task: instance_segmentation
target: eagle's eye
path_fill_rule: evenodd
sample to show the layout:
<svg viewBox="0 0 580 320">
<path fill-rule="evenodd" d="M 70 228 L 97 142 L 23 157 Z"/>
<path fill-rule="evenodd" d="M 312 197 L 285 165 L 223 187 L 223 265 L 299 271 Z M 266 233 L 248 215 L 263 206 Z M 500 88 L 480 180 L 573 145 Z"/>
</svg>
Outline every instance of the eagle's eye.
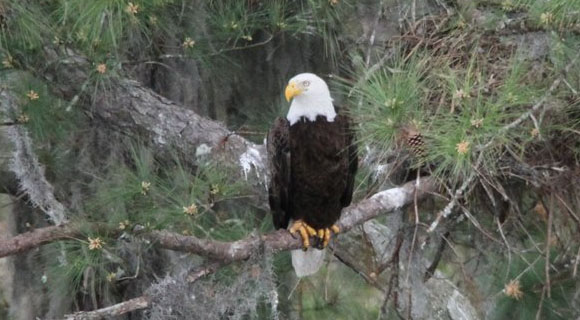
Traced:
<svg viewBox="0 0 580 320">
<path fill-rule="evenodd" d="M 306 80 L 302 82 L 303 87 L 306 88 L 310 85 L 310 81 Z"/>
</svg>

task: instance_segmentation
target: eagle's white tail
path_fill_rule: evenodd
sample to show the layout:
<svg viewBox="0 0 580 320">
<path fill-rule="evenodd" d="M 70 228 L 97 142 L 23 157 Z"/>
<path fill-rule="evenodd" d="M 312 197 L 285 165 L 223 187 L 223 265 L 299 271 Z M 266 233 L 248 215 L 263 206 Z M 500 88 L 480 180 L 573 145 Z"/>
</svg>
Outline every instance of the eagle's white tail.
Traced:
<svg viewBox="0 0 580 320">
<path fill-rule="evenodd" d="M 291 250 L 292 264 L 294 269 L 298 277 L 302 277 L 311 275 L 317 272 L 321 267 L 324 261 L 326 251 L 325 249 L 321 250 L 313 248 L 309 248 L 307 251 L 299 250 Z"/>
</svg>

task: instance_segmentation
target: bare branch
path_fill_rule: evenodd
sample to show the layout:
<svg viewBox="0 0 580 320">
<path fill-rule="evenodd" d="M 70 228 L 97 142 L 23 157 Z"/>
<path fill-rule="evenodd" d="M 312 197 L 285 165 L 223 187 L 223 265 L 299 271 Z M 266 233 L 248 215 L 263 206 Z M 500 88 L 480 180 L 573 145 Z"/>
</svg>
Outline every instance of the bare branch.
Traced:
<svg viewBox="0 0 580 320">
<path fill-rule="evenodd" d="M 574 261 L 573 271 L 572 276 L 574 278 L 576 278 L 577 275 L 578 265 L 580 261 L 580 246 L 578 249 L 578 252 Z"/>
<path fill-rule="evenodd" d="M 500 129 L 500 133 L 507 131 L 516 127 L 529 117 L 541 107 L 543 106 L 546 100 L 554 91 L 564 79 L 564 75 L 568 73 L 571 68 L 576 62 L 580 56 L 580 51 L 564 68 L 561 75 L 555 79 L 550 87 L 546 93 L 526 112 L 521 115 L 514 121 L 504 127 Z"/>
<path fill-rule="evenodd" d="M 254 250 L 263 242 L 265 248 L 274 252 L 301 248 L 301 241 L 295 238 L 285 230 L 280 230 L 261 236 L 254 236 L 234 242 L 227 242 L 199 239 L 194 237 L 182 235 L 165 231 L 155 231 L 145 235 L 148 239 L 157 243 L 163 248 L 194 253 L 218 260 L 229 261 L 243 260 L 248 258 Z M 371 197 L 344 209 L 342 217 L 337 224 L 343 233 L 354 227 L 383 213 L 390 212 L 411 203 L 415 189 L 415 180 L 402 186 L 379 192 Z M 417 190 L 417 197 L 422 198 L 435 189 L 434 179 L 423 179 Z"/>
<path fill-rule="evenodd" d="M 66 320 L 84 320 L 101 319 L 104 317 L 118 316 L 134 311 L 144 309 L 149 307 L 151 302 L 149 297 L 145 296 L 142 296 L 135 298 L 107 307 L 92 311 L 84 311 L 64 316 Z"/>
<path fill-rule="evenodd" d="M 369 274 L 364 270 L 358 266 L 354 258 L 351 257 L 343 252 L 339 250 L 333 250 L 333 255 L 341 262 L 363 278 L 366 282 L 374 287 L 380 291 L 384 293 L 386 291 L 377 280 L 377 275 L 374 273 Z"/>
<path fill-rule="evenodd" d="M 11 238 L 0 240 L 0 258 L 21 253 L 46 244 L 57 241 L 77 238 L 83 236 L 82 228 L 69 224 L 62 224 L 62 225 L 46 227 L 37 229 L 17 235 Z M 91 228 L 94 232 L 105 231 L 119 232 L 112 230 L 108 230 L 107 226 L 100 224 L 93 224 Z"/>
<path fill-rule="evenodd" d="M 70 314 L 65 316 L 65 320 L 82 320 L 101 319 L 104 317 L 119 316 L 131 312 L 148 308 L 155 302 L 155 297 L 152 297 L 145 293 L 144 295 L 107 307 L 91 311 L 83 311 Z M 215 272 L 220 268 L 226 264 L 221 261 L 214 261 L 201 266 L 191 271 L 186 279 L 188 283 L 193 283 L 199 279 Z"/>
<path fill-rule="evenodd" d="M 197 254 L 212 259 L 228 263 L 234 261 L 245 260 L 263 243 L 265 248 L 274 252 L 301 248 L 301 241 L 295 238 L 285 230 L 278 230 L 268 234 L 259 236 L 253 236 L 233 242 L 226 242 L 196 238 L 166 231 L 154 231 L 146 233 L 142 233 L 142 237 L 146 238 L 163 248 Z M 416 181 L 407 183 L 402 186 L 379 192 L 369 198 L 352 205 L 343 211 L 343 215 L 338 224 L 342 232 L 346 232 L 356 226 L 383 213 L 389 212 L 413 202 L 413 195 L 416 189 L 419 199 L 433 191 L 436 185 L 433 179 L 423 179 L 419 187 L 415 188 Z M 65 225 L 41 228 L 21 234 L 6 240 L 0 240 L 0 258 L 26 251 L 51 242 L 83 236 L 80 228 L 69 224 Z M 113 230 L 102 224 L 95 224 L 88 229 L 95 232 L 104 231 L 113 232 L 113 235 L 118 234 L 120 230 Z"/>
</svg>

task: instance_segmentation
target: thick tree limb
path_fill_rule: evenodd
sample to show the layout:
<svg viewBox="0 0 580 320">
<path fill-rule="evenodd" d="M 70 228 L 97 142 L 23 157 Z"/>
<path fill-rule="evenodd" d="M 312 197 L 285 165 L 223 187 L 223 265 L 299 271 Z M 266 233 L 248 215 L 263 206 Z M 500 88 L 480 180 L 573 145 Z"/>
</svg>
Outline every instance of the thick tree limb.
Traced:
<svg viewBox="0 0 580 320">
<path fill-rule="evenodd" d="M 263 244 L 266 249 L 275 252 L 301 248 L 301 241 L 295 238 L 285 230 L 279 230 L 268 234 L 259 236 L 253 236 L 233 242 L 226 242 L 196 238 L 166 231 L 154 231 L 142 234 L 142 237 L 146 238 L 162 248 L 191 253 L 227 263 L 247 259 L 258 248 Z M 382 213 L 390 212 L 412 202 L 416 183 L 412 181 L 402 186 L 382 191 L 345 209 L 342 217 L 338 222 L 341 232 L 345 232 L 362 223 L 377 216 Z M 17 254 L 51 242 L 81 237 L 89 230 L 93 232 L 109 232 L 118 233 L 118 230 L 111 230 L 100 224 L 96 224 L 89 228 L 82 229 L 73 225 L 66 225 L 47 227 L 38 229 L 18 235 L 6 240 L 0 240 L 0 257 Z M 425 178 L 417 189 L 417 193 L 420 198 L 435 190 L 436 185 L 433 179 Z"/>
<path fill-rule="evenodd" d="M 170 148 L 181 153 L 190 164 L 195 164 L 201 160 L 211 160 L 224 166 L 234 168 L 253 185 L 261 189 L 255 194 L 265 200 L 264 188 L 267 176 L 264 146 L 254 144 L 227 129 L 223 124 L 201 116 L 190 110 L 184 108 L 136 82 L 128 79 L 110 79 L 111 83 L 102 96 L 90 97 L 85 92 L 89 78 L 91 65 L 87 59 L 69 52 L 66 59 L 61 58 L 62 54 L 50 49 L 45 49 L 51 65 L 44 74 L 56 86 L 55 90 L 59 95 L 73 103 L 82 98 L 93 100 L 93 104 L 83 104 L 89 112 L 109 127 L 130 136 L 149 140 L 161 155 Z"/>
<path fill-rule="evenodd" d="M 71 224 L 62 224 L 62 225 L 46 227 L 37 229 L 17 235 L 11 238 L 5 239 L 0 238 L 0 258 L 21 253 L 52 242 L 83 237 L 85 229 L 79 227 Z M 107 232 L 114 235 L 120 231 L 116 230 L 111 230 L 106 225 L 100 224 L 93 224 L 90 229 L 92 231 L 96 233 L 103 232 Z"/>
<path fill-rule="evenodd" d="M 275 252 L 302 248 L 301 240 L 295 238 L 285 230 L 280 230 L 261 236 L 256 236 L 229 243 L 224 242 L 204 240 L 165 231 L 156 231 L 146 235 L 149 239 L 156 242 L 163 248 L 194 253 L 219 260 L 230 261 L 243 260 L 249 258 L 252 252 L 263 242 L 266 249 Z M 382 213 L 389 212 L 413 202 L 413 193 L 415 189 L 414 181 L 399 187 L 390 189 L 377 193 L 371 197 L 344 209 L 342 217 L 337 224 L 343 233 L 355 226 L 376 217 Z M 422 197 L 435 190 L 435 182 L 431 179 L 424 179 L 421 185 L 417 188 L 418 196 Z"/>
<path fill-rule="evenodd" d="M 134 311 L 143 309 L 148 308 L 151 302 L 149 297 L 145 296 L 141 296 L 136 298 L 135 298 L 107 307 L 92 311 L 87 311 L 79 312 L 65 316 L 65 320 L 84 320 L 101 319 L 105 317 L 117 316 L 125 314 Z"/>
</svg>

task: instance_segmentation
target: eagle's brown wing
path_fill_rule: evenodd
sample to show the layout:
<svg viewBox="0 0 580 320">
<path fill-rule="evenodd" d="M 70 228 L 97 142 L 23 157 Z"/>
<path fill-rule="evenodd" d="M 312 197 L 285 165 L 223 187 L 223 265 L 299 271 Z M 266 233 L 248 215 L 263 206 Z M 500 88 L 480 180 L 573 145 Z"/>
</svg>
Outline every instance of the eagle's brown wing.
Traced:
<svg viewBox="0 0 580 320">
<path fill-rule="evenodd" d="M 269 196 L 269 202 L 273 218 L 273 222 L 276 229 L 287 228 L 290 219 L 289 206 L 290 174 L 290 168 L 291 164 L 290 159 L 289 122 L 284 118 L 279 117 L 275 121 L 268 134 L 267 141 L 268 162 L 271 176 L 268 188 Z"/>
<path fill-rule="evenodd" d="M 341 205 L 344 207 L 349 206 L 352 200 L 352 196 L 354 189 L 355 178 L 356 172 L 358 168 L 358 152 L 357 147 L 355 141 L 355 135 L 350 117 L 344 115 L 340 115 L 341 119 L 343 123 L 345 138 L 345 150 L 348 154 L 348 171 L 346 177 L 346 187 L 343 194 L 341 198 Z"/>
</svg>

